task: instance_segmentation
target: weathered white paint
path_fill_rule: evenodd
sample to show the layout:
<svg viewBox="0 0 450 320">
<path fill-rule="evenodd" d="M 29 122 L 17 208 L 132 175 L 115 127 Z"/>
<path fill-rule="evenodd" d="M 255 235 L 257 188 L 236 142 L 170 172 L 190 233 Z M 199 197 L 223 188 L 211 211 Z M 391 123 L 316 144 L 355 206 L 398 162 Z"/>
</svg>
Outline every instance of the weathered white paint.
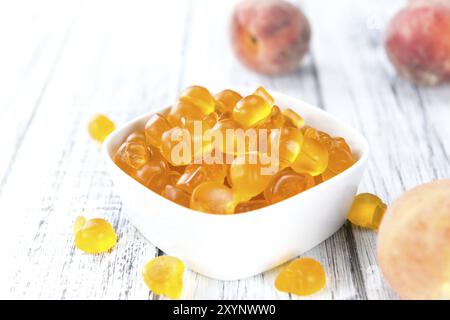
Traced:
<svg viewBox="0 0 450 320">
<path fill-rule="evenodd" d="M 382 45 L 383 28 L 391 15 L 403 4 L 404 0 L 362 1 L 303 0 L 294 1 L 304 9 L 312 24 L 313 38 L 311 50 L 299 71 L 282 77 L 264 77 L 244 69 L 232 55 L 228 40 L 228 17 L 234 1 L 174 0 L 170 1 L 93 1 L 65 3 L 55 1 L 20 3 L 0 2 L 0 174 L 0 214 L 3 228 L 0 234 L 0 298 L 131 299 L 159 299 L 148 292 L 141 279 L 140 269 L 146 261 L 161 253 L 143 238 L 127 220 L 126 211 L 105 170 L 98 148 L 87 136 L 86 123 L 93 112 L 105 112 L 119 124 L 147 111 L 170 103 L 183 87 L 195 83 L 202 84 L 214 89 L 262 85 L 310 101 L 351 124 L 364 134 L 371 144 L 372 156 L 360 190 L 377 193 L 388 202 L 415 184 L 450 176 L 450 90 L 448 86 L 437 88 L 418 88 L 400 79 L 386 59 Z M 387 299 L 396 297 L 383 281 L 376 264 L 375 249 L 376 233 L 346 225 L 338 233 L 306 254 L 321 261 L 327 269 L 327 288 L 309 299 Z M 252 278 L 233 282 L 220 282 L 186 271 L 183 299 L 299 299 L 276 291 L 273 282 L 278 270 L 273 270 Z M 90 256 L 73 249 L 72 221 L 78 214 L 107 217 L 119 233 L 119 244 L 110 254 Z"/>
</svg>

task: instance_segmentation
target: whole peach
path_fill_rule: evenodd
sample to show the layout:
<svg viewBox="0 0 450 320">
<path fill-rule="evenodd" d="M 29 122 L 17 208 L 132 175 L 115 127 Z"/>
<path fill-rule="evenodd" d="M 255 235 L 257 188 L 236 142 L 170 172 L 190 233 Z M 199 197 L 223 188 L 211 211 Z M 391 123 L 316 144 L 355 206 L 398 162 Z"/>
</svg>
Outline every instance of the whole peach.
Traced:
<svg viewBox="0 0 450 320">
<path fill-rule="evenodd" d="M 391 205 L 382 222 L 379 230 L 377 246 L 377 251 L 379 263 L 384 276 L 387 281 L 402 299 L 450 299 L 450 179 L 440 180 L 418 186 L 405 193 Z"/>
<path fill-rule="evenodd" d="M 397 13 L 391 21 L 386 35 L 385 46 L 388 56 L 400 74 L 414 83 L 428 85 L 434 85 L 450 81 L 450 0 L 418 0 L 414 1 L 410 1 L 407 7 Z"/>
<path fill-rule="evenodd" d="M 309 22 L 302 12 L 295 6 L 285 1 L 279 0 L 245 0 L 238 3 L 235 8 L 232 16 L 231 27 L 231 41 L 235 54 L 242 63 L 251 69 L 258 72 L 271 75 L 285 73 L 292 71 L 299 66 L 300 61 L 309 48 L 310 32 Z"/>
</svg>

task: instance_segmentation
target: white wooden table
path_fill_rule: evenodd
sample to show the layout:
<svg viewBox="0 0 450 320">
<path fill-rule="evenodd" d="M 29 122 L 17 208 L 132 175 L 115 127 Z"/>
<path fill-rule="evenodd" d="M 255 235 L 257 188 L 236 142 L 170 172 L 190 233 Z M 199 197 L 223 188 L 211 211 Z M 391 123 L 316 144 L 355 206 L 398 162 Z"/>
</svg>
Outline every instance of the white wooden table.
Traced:
<svg viewBox="0 0 450 320">
<path fill-rule="evenodd" d="M 360 190 L 377 194 L 388 202 L 415 184 L 450 176 L 450 87 L 419 88 L 399 78 L 385 56 L 382 44 L 383 30 L 390 16 L 404 3 L 400 0 L 373 1 L 369 0 L 311 0 L 297 1 L 312 23 L 313 37 L 311 50 L 299 71 L 283 77 L 265 77 L 248 71 L 237 62 L 229 47 L 228 24 L 233 1 L 186 0 L 158 1 L 102 1 L 68 2 L 56 1 L 3 1 L 0 5 L 0 298 L 81 299 L 160 299 L 147 291 L 139 273 L 144 263 L 161 253 L 127 221 L 127 212 L 106 171 L 98 148 L 87 135 L 86 124 L 94 112 L 107 113 L 118 125 L 146 111 L 169 104 L 185 85 L 200 84 L 215 89 L 262 85 L 308 101 L 321 107 L 357 128 L 369 140 L 372 151 L 371 159 Z M 376 234 L 347 224 L 331 238 L 305 254 L 318 260 L 325 266 L 328 279 L 325 290 L 308 298 L 317 299 L 396 299 L 395 295 L 382 280 L 376 261 L 375 250 Z M 182 299 L 299 299 L 276 291 L 273 284 L 278 268 L 245 280 L 230 282 L 212 280 L 187 270 Z M 74 217 L 80 215 L 105 217 L 112 222 L 119 235 L 118 246 L 110 254 L 91 256 L 74 249 L 72 227 Z"/>
</svg>

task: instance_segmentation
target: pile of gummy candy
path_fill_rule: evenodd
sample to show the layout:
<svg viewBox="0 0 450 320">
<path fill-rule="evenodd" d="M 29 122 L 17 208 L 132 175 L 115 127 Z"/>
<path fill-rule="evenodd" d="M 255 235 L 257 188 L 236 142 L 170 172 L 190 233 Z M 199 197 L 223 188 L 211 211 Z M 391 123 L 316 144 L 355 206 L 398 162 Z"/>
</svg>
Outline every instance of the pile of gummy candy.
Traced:
<svg viewBox="0 0 450 320">
<path fill-rule="evenodd" d="M 218 214 L 229 214 L 246 212 L 270 205 L 293 196 L 331 178 L 354 164 L 355 159 L 350 148 L 342 137 L 332 137 L 328 134 L 306 125 L 302 117 L 290 109 L 281 110 L 267 91 L 262 86 L 250 95 L 243 97 L 233 90 L 225 90 L 213 96 L 205 87 L 191 86 L 183 91 L 179 98 L 165 114 L 159 113 L 153 114 L 148 120 L 145 127 L 129 135 L 118 150 L 114 159 L 116 164 L 129 175 L 150 189 L 168 199 L 183 206 L 199 211 Z M 262 153 L 269 154 L 269 146 L 262 150 L 258 148 L 249 150 L 249 141 L 245 140 L 246 144 L 243 149 L 238 148 L 237 136 L 232 136 L 234 148 L 226 148 L 230 142 L 228 132 L 232 129 L 237 133 L 239 129 L 246 130 L 250 128 L 267 130 L 267 146 L 277 138 L 278 152 L 278 169 L 268 174 L 261 169 L 268 165 L 258 160 L 253 163 L 248 162 L 249 153 L 256 153 L 259 160 Z M 200 148 L 191 148 L 174 161 L 173 150 L 180 141 L 173 138 L 177 132 L 189 134 L 193 146 L 200 138 Z M 212 138 L 208 140 L 194 132 L 195 122 L 200 123 L 203 132 L 210 131 L 215 138 L 215 132 L 220 131 L 223 142 L 216 144 Z M 229 161 L 206 161 L 206 154 L 221 155 Z"/>
<path fill-rule="evenodd" d="M 290 109 L 281 110 L 274 104 L 274 100 L 264 88 L 260 87 L 251 95 L 244 97 L 232 90 L 225 90 L 213 96 L 203 87 L 193 86 L 186 89 L 175 104 L 167 112 L 152 115 L 144 128 L 129 135 L 115 154 L 115 162 L 125 172 L 145 186 L 168 199 L 186 207 L 209 213 L 224 214 L 242 213 L 264 207 L 291 197 L 333 177 L 351 166 L 356 161 L 346 141 L 340 137 L 332 137 L 326 133 L 306 125 L 302 117 Z M 188 132 L 195 141 L 195 121 L 200 121 L 202 128 L 213 132 L 221 131 L 225 138 L 227 129 L 244 129 L 253 128 L 271 131 L 279 130 L 277 136 L 279 149 L 278 169 L 271 174 L 262 174 L 262 162 L 250 163 L 245 161 L 249 151 L 244 143 L 244 149 L 219 147 L 210 141 L 201 139 L 200 152 L 190 149 L 190 153 L 175 161 L 172 156 L 177 140 L 172 140 L 174 131 L 182 129 Z M 326 284 L 325 270 L 318 261 L 310 258 L 297 258 L 283 267 L 276 278 L 274 285 L 278 290 L 303 296 L 312 294 L 322 289 Z M 165 295 L 171 298 L 179 298 L 183 289 L 184 263 L 174 256 L 160 256 L 150 260 L 143 268 L 142 275 L 145 283 L 154 294 Z M 81 216 L 76 219 L 74 224 L 75 246 L 86 253 L 95 254 L 107 252 L 117 244 L 117 234 L 109 222 L 102 218 L 87 219 Z M 364 193 L 356 196 L 347 218 L 355 225 L 377 230 L 387 206 L 375 195 Z M 96 115 L 89 123 L 88 129 L 92 138 L 101 142 L 115 129 L 115 124 L 104 115 Z M 196 163 L 197 157 L 205 158 L 205 154 L 216 155 L 225 153 L 232 159 L 231 163 Z M 268 144 L 273 143 L 273 136 L 269 134 Z M 269 149 L 265 148 L 255 152 L 262 153 Z"/>
</svg>

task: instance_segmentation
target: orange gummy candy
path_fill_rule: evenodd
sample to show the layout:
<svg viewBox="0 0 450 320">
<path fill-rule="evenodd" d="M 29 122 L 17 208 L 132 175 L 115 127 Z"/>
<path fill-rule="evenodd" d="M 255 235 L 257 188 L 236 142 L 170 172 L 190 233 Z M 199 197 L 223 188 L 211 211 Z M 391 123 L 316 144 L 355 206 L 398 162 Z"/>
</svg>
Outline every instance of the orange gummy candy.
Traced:
<svg viewBox="0 0 450 320">
<path fill-rule="evenodd" d="M 232 190 L 224 185 L 223 183 L 211 181 L 209 181 L 201 184 L 196 187 L 193 192 L 191 198 L 190 205 L 191 209 L 200 211 L 208 213 L 221 214 L 230 214 L 234 213 L 235 207 L 236 205 L 234 196 Z"/>
<path fill-rule="evenodd" d="M 236 105 L 238 101 L 242 99 L 242 96 L 238 93 L 232 90 L 227 89 L 222 91 L 215 95 L 216 103 L 216 107 L 218 111 L 222 113 L 227 112 L 231 113 Z"/>
<path fill-rule="evenodd" d="M 304 136 L 304 139 L 301 151 L 295 160 L 292 164 L 292 168 L 299 173 L 307 173 L 313 176 L 321 175 L 327 168 L 329 159 L 328 150 L 326 146 L 315 140 Z"/>
<path fill-rule="evenodd" d="M 241 213 L 256 210 L 267 206 L 271 204 L 266 200 L 260 199 L 262 200 L 253 200 L 242 202 L 237 205 L 235 209 L 235 213 Z"/>
<path fill-rule="evenodd" d="M 169 184 L 165 186 L 165 187 L 161 194 L 161 195 L 167 199 L 172 201 L 182 206 L 187 207 L 189 208 L 190 200 L 190 195 L 186 192 L 175 186 Z"/>
<path fill-rule="evenodd" d="M 303 118 L 290 108 L 288 108 L 283 111 L 283 114 L 285 118 L 289 125 L 294 127 L 297 128 L 301 128 L 304 126 L 305 122 Z"/>
<path fill-rule="evenodd" d="M 300 258 L 289 263 L 278 275 L 275 281 L 275 286 L 279 291 L 296 294 L 296 295 L 303 296 L 310 295 L 322 289 L 326 283 L 326 278 L 324 270 L 320 263 L 310 258 Z"/>
<path fill-rule="evenodd" d="M 199 108 L 204 115 L 207 115 L 211 113 L 215 110 L 215 99 L 207 89 L 203 87 L 199 86 L 192 86 L 185 89 L 180 96 L 180 100 L 189 102 Z"/>
<path fill-rule="evenodd" d="M 252 127 L 269 117 L 271 113 L 272 105 L 263 98 L 258 95 L 251 95 L 242 99 L 238 102 L 233 110 L 233 119 L 236 121 L 245 129 Z"/>
<path fill-rule="evenodd" d="M 153 146 L 157 148 L 161 148 L 161 140 L 162 134 L 166 131 L 171 129 L 171 126 L 167 119 L 161 114 L 154 114 L 148 120 L 145 127 L 145 131 L 146 143 Z"/>
<path fill-rule="evenodd" d="M 315 184 L 314 179 L 311 175 L 307 174 L 301 174 L 297 173 L 290 169 L 286 169 L 276 174 L 269 185 L 264 192 L 264 198 L 271 203 L 275 203 L 291 197 L 308 189 L 313 187 Z"/>
<path fill-rule="evenodd" d="M 232 187 L 235 192 L 239 202 L 247 201 L 264 191 L 271 179 L 272 175 L 264 172 L 264 166 L 257 161 L 256 163 L 252 164 L 246 156 L 245 154 L 236 158 L 231 165 L 229 171 L 230 180 Z"/>
</svg>

